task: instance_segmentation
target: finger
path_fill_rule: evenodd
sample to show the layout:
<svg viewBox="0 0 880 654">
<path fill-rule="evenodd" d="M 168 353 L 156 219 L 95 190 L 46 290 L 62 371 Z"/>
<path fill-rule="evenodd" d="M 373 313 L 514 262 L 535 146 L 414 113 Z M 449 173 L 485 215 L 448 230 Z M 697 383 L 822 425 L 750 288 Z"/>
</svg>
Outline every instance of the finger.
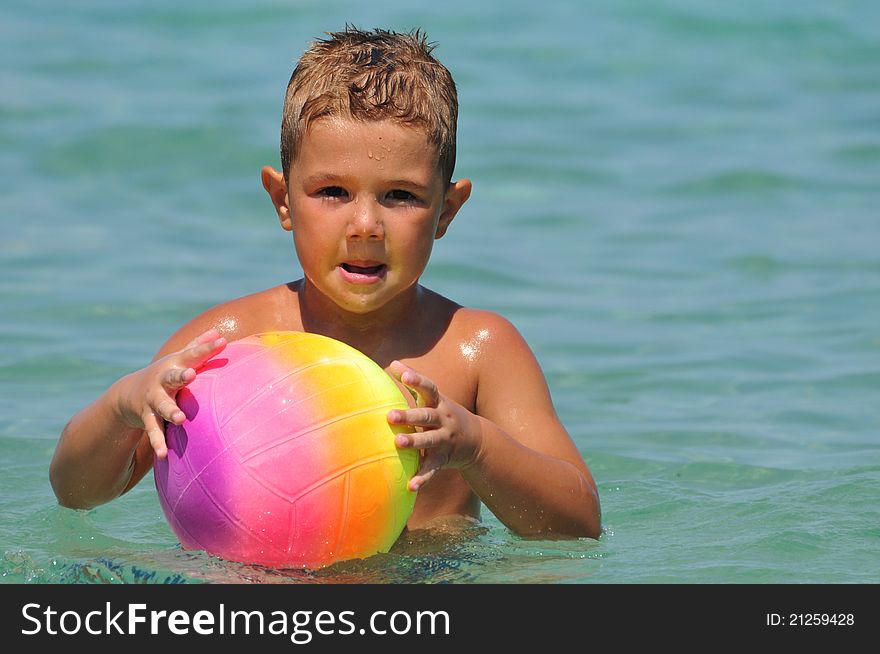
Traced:
<svg viewBox="0 0 880 654">
<path fill-rule="evenodd" d="M 445 456 L 440 453 L 435 455 L 430 455 L 425 457 L 416 475 L 410 479 L 408 486 L 410 490 L 417 491 L 432 479 L 436 474 L 440 470 L 444 467 L 447 461 Z"/>
<path fill-rule="evenodd" d="M 186 345 L 184 349 L 190 348 L 200 344 L 210 342 L 216 340 L 220 335 L 219 331 L 212 327 L 193 339 Z"/>
<path fill-rule="evenodd" d="M 188 367 L 196 368 L 221 351 L 226 346 L 227 342 L 225 338 L 220 337 L 213 340 L 195 345 L 185 349 L 180 352 L 179 360 Z"/>
<path fill-rule="evenodd" d="M 423 408 L 400 410 L 393 410 L 388 413 L 388 420 L 390 424 L 415 426 L 420 427 L 436 428 L 441 426 L 441 419 L 439 413 L 434 408 L 423 407 Z"/>
<path fill-rule="evenodd" d="M 430 430 L 425 432 L 405 433 L 398 434 L 395 438 L 395 444 L 399 447 L 403 447 L 413 449 L 431 449 L 440 445 L 444 440 L 442 434 L 436 430 Z"/>
<path fill-rule="evenodd" d="M 433 381 L 398 361 L 394 361 L 389 367 L 389 371 L 403 384 L 408 387 L 413 389 L 418 394 L 417 405 L 421 407 L 436 407 L 439 405 L 440 397 L 439 391 Z"/>
<path fill-rule="evenodd" d="M 167 370 L 162 374 L 161 383 L 166 390 L 175 391 L 185 386 L 195 379 L 196 375 L 195 369 L 190 367 L 186 368 L 179 367 L 175 367 Z"/>
<path fill-rule="evenodd" d="M 181 424 L 186 420 L 186 416 L 176 403 L 170 396 L 166 396 L 159 401 L 155 406 L 154 412 L 157 417 L 177 425 Z"/>
<path fill-rule="evenodd" d="M 152 410 L 148 409 L 143 413 L 142 418 L 147 435 L 152 448 L 155 454 L 159 459 L 163 459 L 167 457 L 167 446 L 165 440 L 164 430 L 156 415 Z"/>
</svg>

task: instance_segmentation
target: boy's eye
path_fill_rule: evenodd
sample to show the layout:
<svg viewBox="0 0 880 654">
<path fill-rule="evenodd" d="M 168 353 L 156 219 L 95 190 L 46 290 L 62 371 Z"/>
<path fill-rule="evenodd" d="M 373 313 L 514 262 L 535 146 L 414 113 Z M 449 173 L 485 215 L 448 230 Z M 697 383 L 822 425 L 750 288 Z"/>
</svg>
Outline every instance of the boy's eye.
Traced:
<svg viewBox="0 0 880 654">
<path fill-rule="evenodd" d="M 318 195 L 335 198 L 340 197 L 344 197 L 346 193 L 344 189 L 340 187 L 336 186 L 329 186 L 331 187 L 326 187 L 319 190 Z"/>
<path fill-rule="evenodd" d="M 398 189 L 391 191 L 388 195 L 388 199 L 393 201 L 402 202 L 407 202 L 412 201 L 416 199 L 414 195 L 407 191 Z"/>
</svg>

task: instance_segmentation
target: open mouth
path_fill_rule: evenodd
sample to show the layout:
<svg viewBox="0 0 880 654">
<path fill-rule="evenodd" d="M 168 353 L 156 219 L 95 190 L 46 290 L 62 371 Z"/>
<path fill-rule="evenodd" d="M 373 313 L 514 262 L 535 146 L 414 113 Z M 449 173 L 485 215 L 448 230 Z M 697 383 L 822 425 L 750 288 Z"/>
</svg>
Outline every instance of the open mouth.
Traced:
<svg viewBox="0 0 880 654">
<path fill-rule="evenodd" d="M 340 263 L 338 268 L 344 280 L 349 284 L 362 285 L 370 285 L 378 283 L 385 279 L 388 268 L 386 264 L 378 263 L 374 261 L 357 261 L 353 262 L 344 262 Z"/>
<path fill-rule="evenodd" d="M 382 273 L 386 268 L 386 264 L 361 265 L 357 265 L 345 262 L 340 265 L 346 272 L 354 274 L 374 276 Z"/>
</svg>

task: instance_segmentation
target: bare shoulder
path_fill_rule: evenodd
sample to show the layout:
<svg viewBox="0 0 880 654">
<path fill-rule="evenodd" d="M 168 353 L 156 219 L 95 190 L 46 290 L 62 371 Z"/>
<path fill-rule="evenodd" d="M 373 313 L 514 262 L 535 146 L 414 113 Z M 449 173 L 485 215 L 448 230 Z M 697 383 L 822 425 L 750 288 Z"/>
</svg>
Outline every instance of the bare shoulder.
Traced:
<svg viewBox="0 0 880 654">
<path fill-rule="evenodd" d="M 157 358 L 171 352 L 179 350 L 196 337 L 209 329 L 215 329 L 230 342 L 259 332 L 286 329 L 302 329 L 298 322 L 298 311 L 294 310 L 296 304 L 295 295 L 287 283 L 234 299 L 216 305 L 199 314 L 179 328 L 165 343 L 156 355 Z"/>
<path fill-rule="evenodd" d="M 478 413 L 498 423 L 505 422 L 515 407 L 518 413 L 517 425 L 526 424 L 525 416 L 530 413 L 536 416 L 555 416 L 547 382 L 538 360 L 532 349 L 515 325 L 506 317 L 491 311 L 463 307 L 457 312 L 449 330 L 458 339 L 458 347 L 463 355 L 470 360 L 470 365 L 476 381 L 475 409 Z M 514 425 L 507 425 L 508 430 L 515 430 Z"/>
<path fill-rule="evenodd" d="M 494 359 L 527 354 L 531 357 L 531 350 L 519 331 L 509 319 L 495 312 L 479 308 L 461 307 L 455 312 L 449 331 L 459 341 L 462 352 L 484 365 L 494 363 Z"/>
</svg>

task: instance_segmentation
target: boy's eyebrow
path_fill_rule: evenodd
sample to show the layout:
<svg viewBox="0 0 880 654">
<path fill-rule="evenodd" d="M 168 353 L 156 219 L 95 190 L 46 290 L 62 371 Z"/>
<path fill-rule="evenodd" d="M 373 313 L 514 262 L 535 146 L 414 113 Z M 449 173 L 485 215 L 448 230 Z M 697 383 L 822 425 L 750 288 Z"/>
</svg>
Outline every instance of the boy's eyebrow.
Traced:
<svg viewBox="0 0 880 654">
<path fill-rule="evenodd" d="M 329 173 L 319 173 L 303 178 L 302 183 L 307 186 L 317 184 L 328 184 L 335 183 L 344 184 L 346 180 L 346 176 Z M 429 190 L 431 184 L 426 184 L 413 179 L 399 178 L 385 181 L 384 184 L 390 186 L 400 186 L 412 188 L 423 191 Z"/>
<path fill-rule="evenodd" d="M 422 190 L 427 190 L 429 186 L 418 181 L 410 179 L 394 179 L 387 182 L 389 186 L 405 186 L 414 188 Z"/>
<path fill-rule="evenodd" d="M 318 183 L 338 182 L 344 179 L 338 175 L 331 173 L 319 173 L 317 174 L 311 175 L 302 179 L 302 182 L 307 185 Z"/>
</svg>

